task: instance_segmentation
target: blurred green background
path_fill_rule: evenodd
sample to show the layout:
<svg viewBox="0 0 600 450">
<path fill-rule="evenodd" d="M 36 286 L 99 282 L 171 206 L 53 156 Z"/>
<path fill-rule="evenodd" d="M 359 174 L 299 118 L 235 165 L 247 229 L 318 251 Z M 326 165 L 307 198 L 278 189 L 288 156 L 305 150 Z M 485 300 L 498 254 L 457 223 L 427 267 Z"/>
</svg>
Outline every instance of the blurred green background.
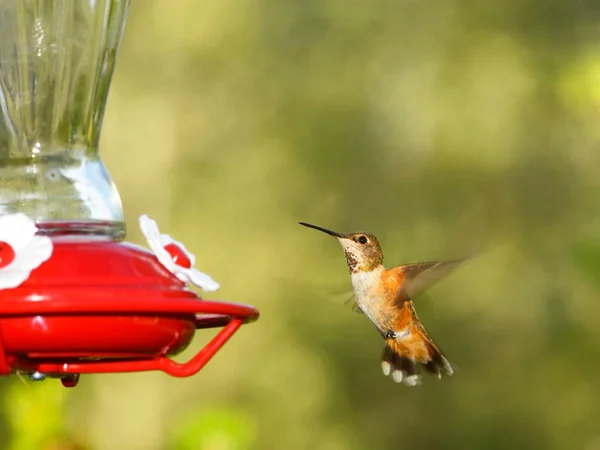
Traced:
<svg viewBox="0 0 600 450">
<path fill-rule="evenodd" d="M 110 95 L 100 150 L 121 194 L 128 223 L 128 239 L 143 244 L 136 217 L 145 212 L 197 255 L 197 267 L 221 282 L 222 290 L 205 297 L 249 303 L 261 309 L 260 321 L 244 327 L 197 376 L 179 380 L 160 373 L 84 376 L 76 389 L 65 390 L 57 380 L 23 384 L 16 376 L 1 381 L 0 438 L 6 450 L 235 449 L 600 449 L 600 189 L 600 8 L 594 0 L 463 0 L 399 1 L 145 0 L 132 3 Z M 380 237 L 388 265 L 460 256 L 479 248 L 487 251 L 415 301 L 421 318 L 457 369 L 455 376 L 440 381 L 427 377 L 418 389 L 397 385 L 380 373 L 382 340 L 369 321 L 337 303 L 333 292 L 351 288 L 342 252 L 335 240 L 296 224 L 299 219 L 344 232 L 367 231 Z M 190 358 L 212 335 L 203 330 L 180 359 Z"/>
</svg>

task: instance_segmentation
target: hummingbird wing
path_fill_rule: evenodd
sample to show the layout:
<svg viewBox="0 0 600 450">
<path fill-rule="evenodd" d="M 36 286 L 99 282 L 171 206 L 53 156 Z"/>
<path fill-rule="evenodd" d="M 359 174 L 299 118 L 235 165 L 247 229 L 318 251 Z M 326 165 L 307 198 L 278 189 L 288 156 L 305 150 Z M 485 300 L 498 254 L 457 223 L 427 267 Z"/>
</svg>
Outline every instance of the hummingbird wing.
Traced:
<svg viewBox="0 0 600 450">
<path fill-rule="evenodd" d="M 399 266 L 397 268 L 403 278 L 403 280 L 396 298 L 396 303 L 400 306 L 420 293 L 431 287 L 442 279 L 449 275 L 459 265 L 467 259 L 465 258 L 448 261 L 440 261 L 416 263 Z"/>
<path fill-rule="evenodd" d="M 354 312 L 358 314 L 364 314 L 364 313 L 360 308 L 356 302 L 354 293 L 352 293 L 352 295 L 346 300 L 345 305 L 351 309 Z"/>
<path fill-rule="evenodd" d="M 314 289 L 315 295 L 324 296 L 330 301 L 340 306 L 344 305 L 346 307 L 359 314 L 364 314 L 356 302 L 354 293 L 351 285 L 346 282 L 338 286 L 334 286 L 329 281 Z"/>
</svg>

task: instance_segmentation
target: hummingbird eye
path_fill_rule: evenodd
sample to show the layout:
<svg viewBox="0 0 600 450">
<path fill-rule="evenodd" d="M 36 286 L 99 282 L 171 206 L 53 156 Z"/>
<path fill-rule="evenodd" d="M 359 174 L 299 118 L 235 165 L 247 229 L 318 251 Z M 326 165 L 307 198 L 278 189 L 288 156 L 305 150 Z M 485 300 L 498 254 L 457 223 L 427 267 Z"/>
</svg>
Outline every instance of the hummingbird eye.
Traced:
<svg viewBox="0 0 600 450">
<path fill-rule="evenodd" d="M 369 241 L 368 240 L 366 236 L 362 236 L 358 237 L 358 242 L 361 244 L 365 244 Z"/>
</svg>

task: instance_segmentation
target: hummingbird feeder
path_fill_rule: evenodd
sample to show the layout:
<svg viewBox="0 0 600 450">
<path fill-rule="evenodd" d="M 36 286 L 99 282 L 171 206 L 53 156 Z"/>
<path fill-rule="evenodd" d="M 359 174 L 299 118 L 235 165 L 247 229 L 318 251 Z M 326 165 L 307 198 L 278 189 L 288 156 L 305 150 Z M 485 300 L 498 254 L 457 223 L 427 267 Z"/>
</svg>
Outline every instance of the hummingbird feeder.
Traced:
<svg viewBox="0 0 600 450">
<path fill-rule="evenodd" d="M 75 0 L 67 2 L 48 2 L 44 0 L 10 0 L 0 2 L 0 374 L 25 373 L 33 380 L 58 377 L 66 387 L 76 386 L 81 373 L 106 373 L 160 370 L 177 378 L 195 375 L 242 325 L 257 319 L 259 312 L 251 306 L 202 299 L 186 285 L 190 283 L 208 292 L 218 289 L 218 282 L 194 268 L 195 257 L 180 243 L 159 232 L 156 223 L 144 215 L 138 221 L 152 251 L 124 241 L 125 227 L 119 194 L 99 156 L 98 141 L 111 78 L 126 19 L 129 0 Z M 213 339 L 185 364 L 170 359 L 189 345 L 197 329 L 221 328 Z"/>
</svg>

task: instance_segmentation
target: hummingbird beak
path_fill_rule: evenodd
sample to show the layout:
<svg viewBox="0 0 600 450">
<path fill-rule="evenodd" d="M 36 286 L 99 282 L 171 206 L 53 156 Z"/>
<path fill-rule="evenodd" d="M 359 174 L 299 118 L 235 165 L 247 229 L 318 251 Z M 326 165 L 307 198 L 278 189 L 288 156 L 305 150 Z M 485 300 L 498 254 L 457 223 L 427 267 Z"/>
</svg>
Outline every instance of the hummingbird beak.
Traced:
<svg viewBox="0 0 600 450">
<path fill-rule="evenodd" d="M 321 231 L 330 235 L 337 238 L 345 238 L 345 236 L 341 234 L 325 228 L 310 224 L 303 222 L 299 222 L 301 225 Z"/>
</svg>

